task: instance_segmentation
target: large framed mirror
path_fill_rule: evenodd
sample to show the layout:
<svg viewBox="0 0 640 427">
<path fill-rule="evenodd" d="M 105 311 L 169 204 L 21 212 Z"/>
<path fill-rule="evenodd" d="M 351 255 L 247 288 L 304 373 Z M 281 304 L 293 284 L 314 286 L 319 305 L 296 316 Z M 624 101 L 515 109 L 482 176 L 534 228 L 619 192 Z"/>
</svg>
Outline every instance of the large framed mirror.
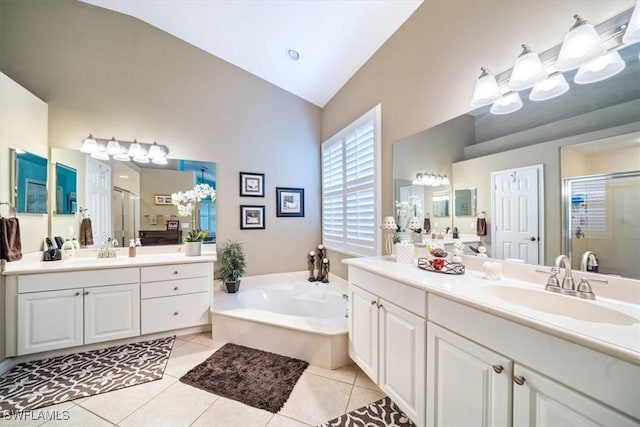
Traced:
<svg viewBox="0 0 640 427">
<path fill-rule="evenodd" d="M 11 150 L 11 163 L 12 167 L 11 176 L 11 203 L 15 208 L 17 213 L 47 214 L 48 210 L 48 194 L 47 190 L 48 164 L 48 160 L 44 157 L 17 148 Z"/>
<path fill-rule="evenodd" d="M 54 214 L 61 215 L 74 215 L 77 211 L 77 173 L 76 169 L 61 163 L 55 163 L 54 185 L 55 191 L 55 209 Z"/>
<path fill-rule="evenodd" d="M 191 217 L 180 217 L 176 208 L 171 202 L 171 194 L 191 190 L 196 184 L 206 183 L 216 188 L 216 164 L 212 162 L 178 159 L 168 159 L 168 165 L 143 164 L 113 160 L 104 161 L 95 159 L 77 150 L 52 148 L 50 155 L 53 163 L 62 164 L 77 172 L 77 188 L 76 195 L 77 213 L 73 215 L 53 215 L 51 221 L 50 236 L 78 236 L 82 217 L 90 217 L 94 239 L 94 247 L 99 247 L 109 236 L 122 245 L 127 245 L 130 239 L 140 238 L 144 246 L 170 245 L 181 244 L 187 232 L 193 225 Z M 194 216 L 195 226 L 208 231 L 204 244 L 216 242 L 216 205 L 209 200 L 202 200 Z"/>
</svg>

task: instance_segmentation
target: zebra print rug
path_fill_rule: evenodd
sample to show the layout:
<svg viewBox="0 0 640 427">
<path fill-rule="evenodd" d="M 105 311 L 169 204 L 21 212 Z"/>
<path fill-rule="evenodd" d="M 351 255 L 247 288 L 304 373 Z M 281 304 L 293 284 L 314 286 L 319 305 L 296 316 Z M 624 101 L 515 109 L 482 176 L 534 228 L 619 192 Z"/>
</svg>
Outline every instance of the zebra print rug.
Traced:
<svg viewBox="0 0 640 427">
<path fill-rule="evenodd" d="M 90 396 L 161 379 L 174 342 L 175 337 L 168 337 L 148 341 L 129 344 L 18 364 L 0 378 L 0 418 L 19 412 L 36 409 L 67 401 Z"/>
<path fill-rule="evenodd" d="M 388 396 L 382 399 L 326 422 L 317 427 L 348 427 L 355 426 L 378 427 L 416 427 L 414 423 L 403 413 Z"/>
</svg>

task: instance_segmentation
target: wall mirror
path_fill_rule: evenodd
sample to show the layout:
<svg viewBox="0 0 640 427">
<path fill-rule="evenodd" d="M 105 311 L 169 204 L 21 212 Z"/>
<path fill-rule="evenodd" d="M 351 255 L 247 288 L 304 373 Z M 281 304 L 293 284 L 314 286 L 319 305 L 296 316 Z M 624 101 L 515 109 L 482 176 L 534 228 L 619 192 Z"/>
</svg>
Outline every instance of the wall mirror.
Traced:
<svg viewBox="0 0 640 427">
<path fill-rule="evenodd" d="M 54 182 L 55 194 L 55 209 L 54 214 L 61 215 L 66 215 L 75 214 L 77 211 L 77 170 L 61 163 L 56 163 L 55 166 Z"/>
<path fill-rule="evenodd" d="M 16 209 L 16 213 L 31 213 L 42 214 L 48 212 L 47 178 L 48 174 L 48 160 L 44 157 L 18 149 L 11 149 L 11 164 L 13 169 L 11 173 L 11 187 L 13 190 L 11 193 L 11 203 Z"/>
<path fill-rule="evenodd" d="M 560 253 L 571 255 L 573 268 L 580 269 L 582 256 L 588 249 L 597 253 L 600 273 L 621 275 L 625 277 L 640 278 L 640 273 L 618 268 L 612 260 L 634 264 L 628 257 L 637 255 L 640 248 L 629 250 L 613 243 L 623 230 L 629 236 L 640 236 L 640 227 L 632 228 L 636 223 L 625 216 L 623 228 L 605 225 L 602 232 L 611 238 L 605 249 L 584 248 L 589 239 L 575 239 L 576 230 L 567 227 L 564 213 L 571 208 L 563 198 L 563 179 L 577 163 L 587 169 L 578 170 L 575 175 L 612 174 L 640 170 L 640 67 L 639 63 L 640 43 L 622 48 L 619 52 L 627 65 L 620 73 L 603 81 L 587 85 L 578 85 L 573 82 L 575 71 L 564 73 L 571 90 L 557 98 L 542 102 L 530 102 L 527 91 L 520 92 L 524 105 L 520 110 L 508 115 L 493 115 L 484 107 L 396 142 L 393 146 L 393 162 L 394 182 L 406 171 L 408 176 L 425 167 L 417 167 L 416 163 L 429 162 L 444 169 L 451 167 L 450 178 L 454 195 L 460 190 L 476 189 L 476 213 L 466 216 L 453 215 L 452 222 L 462 233 L 475 233 L 477 212 L 486 212 L 488 234 L 482 237 L 482 243 L 490 250 L 495 238 L 493 227 L 496 214 L 492 208 L 492 195 L 491 173 L 542 164 L 543 170 L 541 206 L 538 215 L 538 223 L 543 227 L 535 242 L 543 248 L 543 255 L 537 262 L 549 266 Z M 605 198 L 613 211 L 626 211 L 636 209 L 631 203 L 635 196 L 623 189 L 627 185 L 620 185 L 616 192 Z M 564 147 L 578 151 L 590 151 L 589 157 L 583 154 L 572 165 L 561 152 Z M 443 140 L 435 135 L 456 135 L 446 141 L 450 144 L 448 150 L 442 150 Z M 607 154 L 595 148 L 596 144 L 613 151 Z M 575 248 L 571 252 L 568 242 L 572 237 Z M 394 185 L 396 200 L 399 196 L 398 186 Z M 581 144 L 589 144 L 590 148 L 579 148 Z M 608 161 L 614 157 L 625 161 Z"/>
<path fill-rule="evenodd" d="M 116 239 L 120 245 L 127 245 L 129 240 L 140 237 L 144 246 L 181 244 L 186 233 L 192 226 L 192 217 L 177 217 L 177 209 L 171 202 L 171 194 L 192 189 L 197 183 L 207 183 L 215 188 L 216 182 L 216 163 L 177 159 L 168 159 L 168 165 L 139 164 L 134 162 L 99 161 L 78 150 L 51 148 L 51 162 L 63 164 L 77 173 L 76 205 L 78 210 L 76 215 L 57 215 L 52 217 L 49 235 L 78 236 L 82 216 L 88 216 L 91 220 L 94 237 L 94 247 L 98 247 L 109 237 Z M 216 243 L 216 204 L 206 200 L 200 203 L 194 218 L 196 227 L 207 230 L 206 243 Z"/>
<path fill-rule="evenodd" d="M 455 205 L 455 217 L 472 216 L 476 216 L 476 191 L 475 187 L 470 189 L 456 189 L 454 193 Z"/>
<path fill-rule="evenodd" d="M 444 190 L 434 191 L 432 197 L 433 217 L 438 218 L 445 218 L 449 217 L 449 209 L 450 193 L 448 189 Z"/>
</svg>

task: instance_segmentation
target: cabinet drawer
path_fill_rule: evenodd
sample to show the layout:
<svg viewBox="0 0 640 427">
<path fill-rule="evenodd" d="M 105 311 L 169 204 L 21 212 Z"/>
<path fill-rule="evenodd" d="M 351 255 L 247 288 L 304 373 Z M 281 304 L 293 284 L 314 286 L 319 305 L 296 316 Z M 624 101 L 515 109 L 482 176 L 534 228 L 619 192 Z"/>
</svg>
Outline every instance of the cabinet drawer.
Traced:
<svg viewBox="0 0 640 427">
<path fill-rule="evenodd" d="M 209 287 L 209 279 L 206 277 L 195 278 L 178 280 L 173 280 L 157 282 L 149 282 L 141 284 L 141 298 L 146 299 L 196 293 L 203 292 L 207 292 Z"/>
<path fill-rule="evenodd" d="M 119 268 L 95 270 L 65 272 L 22 275 L 18 276 L 18 293 L 24 293 L 44 291 L 103 286 L 134 283 L 138 283 L 139 279 L 139 271 L 138 267 L 132 267 L 130 268 Z"/>
<path fill-rule="evenodd" d="M 192 264 L 175 264 L 159 266 L 141 267 L 141 282 L 151 282 L 189 278 L 210 276 L 212 274 L 213 268 L 211 263 L 196 263 Z"/>
<path fill-rule="evenodd" d="M 144 334 L 201 325 L 209 323 L 209 310 L 210 306 L 208 293 L 196 293 L 169 297 L 141 300 L 141 333 Z"/>
</svg>

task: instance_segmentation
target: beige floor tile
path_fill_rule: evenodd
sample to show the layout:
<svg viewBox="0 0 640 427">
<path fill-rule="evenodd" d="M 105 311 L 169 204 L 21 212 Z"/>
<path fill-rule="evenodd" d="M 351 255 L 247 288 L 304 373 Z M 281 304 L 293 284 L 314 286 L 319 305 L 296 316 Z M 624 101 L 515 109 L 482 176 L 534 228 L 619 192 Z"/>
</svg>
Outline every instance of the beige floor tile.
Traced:
<svg viewBox="0 0 640 427">
<path fill-rule="evenodd" d="M 234 427 L 238 426 L 247 427 L 265 427 L 273 415 L 270 412 L 249 406 L 231 399 L 221 397 L 205 412 L 196 420 L 192 427 Z"/>
<path fill-rule="evenodd" d="M 352 386 L 343 382 L 305 373 L 300 378 L 289 398 L 280 412 L 283 415 L 312 425 L 316 425 L 345 413 Z"/>
<path fill-rule="evenodd" d="M 125 419 L 119 424 L 122 426 L 134 426 L 138 427 L 149 426 L 155 427 L 160 426 L 189 426 L 219 397 L 213 394 L 179 382 L 176 382 L 172 385 Z"/>
<path fill-rule="evenodd" d="M 96 427 L 113 426 L 113 424 L 79 406 L 74 406 L 68 411 L 68 419 L 63 419 L 53 420 L 45 423 L 44 426 L 49 427 L 61 426 L 68 427 Z"/>
<path fill-rule="evenodd" d="M 355 385 L 360 387 L 367 388 L 373 390 L 379 390 L 379 387 L 360 369 L 359 368 L 356 376 Z"/>
<path fill-rule="evenodd" d="M 328 378 L 337 380 L 351 384 L 355 384 L 354 383 L 356 377 L 357 369 L 357 365 L 350 365 L 336 369 L 331 370 L 323 368 L 317 366 L 309 365 L 305 372 L 321 376 Z"/>
<path fill-rule="evenodd" d="M 267 425 L 267 427 L 307 427 L 311 425 L 303 423 L 281 415 L 279 414 L 275 414 Z"/>
<path fill-rule="evenodd" d="M 196 335 L 189 341 L 195 343 L 196 343 L 210 347 L 214 348 L 216 350 L 223 346 L 225 343 L 217 341 L 212 340 L 211 335 L 211 331 L 205 332 Z"/>
<path fill-rule="evenodd" d="M 169 375 L 178 378 L 184 375 L 186 372 L 200 363 L 212 354 L 215 351 L 210 347 L 195 343 L 187 342 L 185 344 L 173 350 L 166 367 L 165 371 L 165 375 Z"/>
<path fill-rule="evenodd" d="M 373 390 L 356 386 L 354 386 L 349 401 L 346 412 L 350 412 L 356 409 L 360 408 L 378 400 L 382 399 L 385 395 L 382 391 L 378 390 Z"/>
<path fill-rule="evenodd" d="M 106 393 L 96 395 L 88 398 L 79 403 L 82 407 L 116 424 L 118 423 L 177 381 L 176 378 L 166 375 L 162 379 Z"/>
<path fill-rule="evenodd" d="M 48 420 L 57 418 L 62 419 L 68 416 L 68 411 L 75 406 L 72 401 L 62 403 L 34 410 L 30 412 L 26 411 L 11 417 L 0 418 L 0 426 L 3 427 L 13 426 L 26 427 L 33 427 L 42 425 Z"/>
</svg>

